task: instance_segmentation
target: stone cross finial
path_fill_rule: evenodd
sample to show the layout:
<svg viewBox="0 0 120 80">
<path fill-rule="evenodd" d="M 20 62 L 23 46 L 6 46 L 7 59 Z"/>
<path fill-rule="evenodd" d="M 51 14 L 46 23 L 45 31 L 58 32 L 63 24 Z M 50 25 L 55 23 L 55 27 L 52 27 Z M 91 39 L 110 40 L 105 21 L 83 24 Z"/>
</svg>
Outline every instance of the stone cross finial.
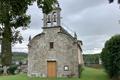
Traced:
<svg viewBox="0 0 120 80">
<path fill-rule="evenodd" d="M 75 31 L 74 34 L 74 38 L 77 39 L 77 35 Z"/>
<path fill-rule="evenodd" d="M 29 37 L 29 43 L 31 40 L 31 34 Z"/>
</svg>

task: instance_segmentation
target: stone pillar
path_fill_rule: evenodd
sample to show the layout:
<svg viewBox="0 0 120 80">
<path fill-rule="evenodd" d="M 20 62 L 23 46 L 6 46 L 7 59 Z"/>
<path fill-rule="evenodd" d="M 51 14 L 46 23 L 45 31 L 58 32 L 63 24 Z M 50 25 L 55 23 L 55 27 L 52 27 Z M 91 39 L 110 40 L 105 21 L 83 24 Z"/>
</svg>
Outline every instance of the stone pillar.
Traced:
<svg viewBox="0 0 120 80">
<path fill-rule="evenodd" d="M 58 7 L 57 14 L 57 26 L 61 26 L 61 18 L 60 13 L 61 9 L 59 8 Z"/>
</svg>

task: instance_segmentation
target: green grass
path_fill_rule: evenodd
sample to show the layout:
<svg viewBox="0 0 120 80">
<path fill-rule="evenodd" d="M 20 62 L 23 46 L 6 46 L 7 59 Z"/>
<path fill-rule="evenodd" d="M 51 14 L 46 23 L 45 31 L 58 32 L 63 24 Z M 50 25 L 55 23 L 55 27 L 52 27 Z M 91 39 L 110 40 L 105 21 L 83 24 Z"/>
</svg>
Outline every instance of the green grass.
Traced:
<svg viewBox="0 0 120 80">
<path fill-rule="evenodd" d="M 0 80 L 28 80 L 28 79 L 27 75 L 23 74 L 19 74 L 19 75 L 7 76 L 0 76 Z"/>
<path fill-rule="evenodd" d="M 85 69 L 82 74 L 81 77 L 81 79 L 75 78 L 62 78 L 54 79 L 40 78 L 28 78 L 26 75 L 22 74 L 14 76 L 0 76 L 0 80 L 109 80 L 107 74 L 103 71 L 105 70 L 99 69 L 85 68 Z"/>
<path fill-rule="evenodd" d="M 80 80 L 109 80 L 108 76 L 107 75 L 104 71 L 103 69 L 97 69 L 89 68 L 85 68 L 85 70 L 83 72 Z"/>
</svg>

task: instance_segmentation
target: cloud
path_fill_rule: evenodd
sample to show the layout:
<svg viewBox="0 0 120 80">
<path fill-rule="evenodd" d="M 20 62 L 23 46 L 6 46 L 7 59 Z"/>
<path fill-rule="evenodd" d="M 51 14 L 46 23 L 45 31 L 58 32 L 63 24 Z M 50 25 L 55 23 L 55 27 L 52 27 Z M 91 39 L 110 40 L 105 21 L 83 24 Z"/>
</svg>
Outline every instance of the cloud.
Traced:
<svg viewBox="0 0 120 80">
<path fill-rule="evenodd" d="M 78 35 L 78 39 L 80 39 L 82 40 L 84 44 L 83 47 L 84 53 L 93 53 L 100 52 L 101 50 L 104 46 L 105 41 L 109 39 L 112 36 L 116 34 L 120 34 L 120 26 L 119 22 L 120 18 L 120 11 L 119 7 L 116 3 L 116 2 L 112 4 L 108 4 L 108 1 L 106 0 L 74 0 L 59 0 L 62 9 L 61 14 L 62 12 L 62 26 L 66 29 L 71 33 L 76 32 Z M 22 35 L 23 35 L 26 42 L 28 42 L 29 35 L 32 35 L 32 37 L 36 35 L 42 31 L 41 27 L 43 27 L 42 17 L 43 15 L 40 9 L 38 9 L 36 3 L 34 3 L 34 5 L 30 7 L 27 13 L 31 15 L 31 22 L 30 27 L 29 29 L 25 31 L 21 31 Z M 20 45 L 16 45 L 17 48 Z M 23 45 L 25 45 L 24 43 Z"/>
<path fill-rule="evenodd" d="M 91 7 L 87 9 L 86 9 L 83 11 L 75 15 L 70 15 L 73 17 L 69 17 L 67 21 L 66 19 L 68 25 L 72 25 L 70 27 L 74 30 L 80 33 L 80 35 L 92 35 L 96 34 L 94 35 L 107 34 L 116 33 L 116 31 L 119 32 L 120 28 L 120 27 L 117 26 L 119 26 L 118 21 L 120 18 L 120 10 L 117 8 L 111 7 L 111 9 L 109 5 L 100 5 L 95 7 Z"/>
<path fill-rule="evenodd" d="M 27 46 L 29 42 L 29 38 L 31 35 L 32 38 L 36 35 L 42 32 L 42 29 L 33 29 L 29 28 L 26 30 L 22 30 L 21 28 L 17 29 L 21 31 L 21 35 L 22 35 L 24 39 L 22 44 L 20 44 L 18 43 L 12 46 L 12 51 L 15 52 L 24 52 L 28 53 L 28 46 Z"/>
<path fill-rule="evenodd" d="M 21 44 L 18 43 L 12 46 L 12 51 L 15 52 L 24 52 L 28 53 L 28 46 L 27 48 L 28 42 L 25 42 L 25 41 Z"/>
<path fill-rule="evenodd" d="M 97 6 L 106 2 L 105 0 L 91 0 L 93 1 L 89 0 L 74 0 L 76 1 L 70 0 L 59 0 L 61 4 L 61 6 L 63 10 L 63 12 L 68 13 L 66 15 L 76 14 L 77 13 L 81 11 L 86 9 L 87 8 Z"/>
<path fill-rule="evenodd" d="M 38 8 L 36 3 L 34 3 L 33 6 L 30 6 L 27 12 L 27 14 L 31 16 L 31 20 L 30 27 L 32 29 L 40 29 L 42 26 L 43 28 L 42 23 L 42 16 L 43 18 L 42 10 L 39 8 Z"/>
</svg>

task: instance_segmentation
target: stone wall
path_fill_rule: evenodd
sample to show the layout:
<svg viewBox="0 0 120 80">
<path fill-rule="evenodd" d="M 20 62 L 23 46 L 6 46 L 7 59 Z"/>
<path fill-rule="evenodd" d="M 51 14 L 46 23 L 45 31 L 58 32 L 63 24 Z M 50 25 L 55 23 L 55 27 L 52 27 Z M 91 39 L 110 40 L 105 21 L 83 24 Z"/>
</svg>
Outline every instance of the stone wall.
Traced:
<svg viewBox="0 0 120 80">
<path fill-rule="evenodd" d="M 78 75 L 78 48 L 77 44 L 75 40 L 69 36 L 61 32 L 59 31 L 61 31 L 60 27 L 55 27 L 57 28 L 48 28 L 44 29 L 43 34 L 40 34 L 33 38 L 29 44 L 29 48 L 28 61 L 28 76 L 34 76 L 47 77 L 47 61 L 51 60 L 55 60 L 57 63 L 57 77 L 61 77 L 66 76 L 72 73 L 75 74 L 76 78 Z M 54 48 L 52 49 L 50 49 L 49 42 L 54 42 Z M 64 71 L 64 67 L 65 65 L 69 66 L 69 71 Z"/>
</svg>

